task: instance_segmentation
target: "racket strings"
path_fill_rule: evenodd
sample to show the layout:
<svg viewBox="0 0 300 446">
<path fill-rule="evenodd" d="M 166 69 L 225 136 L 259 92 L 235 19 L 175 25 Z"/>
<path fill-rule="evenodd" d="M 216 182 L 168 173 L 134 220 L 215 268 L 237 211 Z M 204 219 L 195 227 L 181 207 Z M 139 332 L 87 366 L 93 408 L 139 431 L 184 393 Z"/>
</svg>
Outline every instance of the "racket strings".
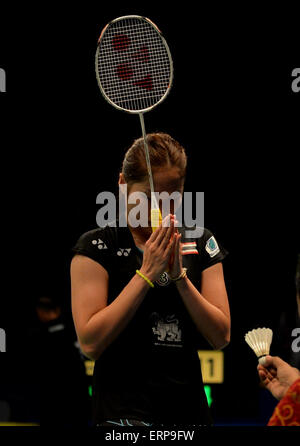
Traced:
<svg viewBox="0 0 300 446">
<path fill-rule="evenodd" d="M 116 60 L 108 62 L 107 66 L 103 63 L 99 69 L 100 77 L 102 81 L 102 86 L 110 99 L 114 101 L 135 100 L 144 100 L 149 99 L 152 105 L 151 99 L 155 101 L 161 97 L 165 92 L 169 85 L 170 76 L 166 76 L 166 69 L 168 65 L 164 68 L 156 69 L 151 63 L 147 63 L 147 66 L 137 66 L 137 62 L 133 64 L 123 59 L 120 64 Z M 111 64 L 115 65 L 115 71 L 111 71 Z M 137 90 L 137 87 L 144 87 L 146 90 Z"/>
<path fill-rule="evenodd" d="M 97 62 L 99 81 L 104 92 L 111 101 L 121 108 L 131 111 L 143 110 L 155 105 L 165 95 L 169 88 L 171 76 L 170 57 L 163 40 L 159 33 L 147 22 L 134 19 L 126 19 L 115 22 L 107 28 L 100 41 Z"/>
</svg>

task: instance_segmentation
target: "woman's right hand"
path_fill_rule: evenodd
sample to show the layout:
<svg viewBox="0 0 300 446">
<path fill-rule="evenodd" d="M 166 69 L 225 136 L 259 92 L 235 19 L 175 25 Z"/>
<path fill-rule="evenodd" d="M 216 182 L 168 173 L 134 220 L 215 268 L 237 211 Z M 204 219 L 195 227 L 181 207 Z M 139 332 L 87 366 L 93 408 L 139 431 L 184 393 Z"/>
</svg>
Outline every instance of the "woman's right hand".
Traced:
<svg viewBox="0 0 300 446">
<path fill-rule="evenodd" d="M 174 236 L 175 229 L 174 216 L 170 214 L 162 221 L 160 225 L 151 235 L 145 244 L 143 259 L 143 263 L 140 272 L 146 276 L 151 282 L 158 280 L 161 274 L 168 269 L 169 260 L 174 248 L 176 239 Z"/>
</svg>

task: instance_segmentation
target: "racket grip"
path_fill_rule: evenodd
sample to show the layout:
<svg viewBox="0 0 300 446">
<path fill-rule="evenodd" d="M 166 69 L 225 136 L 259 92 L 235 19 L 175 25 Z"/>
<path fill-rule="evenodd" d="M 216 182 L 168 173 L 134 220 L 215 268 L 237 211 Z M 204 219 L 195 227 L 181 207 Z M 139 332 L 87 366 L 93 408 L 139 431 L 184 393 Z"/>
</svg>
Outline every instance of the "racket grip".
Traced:
<svg viewBox="0 0 300 446">
<path fill-rule="evenodd" d="M 151 209 L 151 222 L 152 230 L 153 232 L 158 228 L 162 221 L 162 218 L 161 213 L 159 208 L 157 209 Z"/>
</svg>

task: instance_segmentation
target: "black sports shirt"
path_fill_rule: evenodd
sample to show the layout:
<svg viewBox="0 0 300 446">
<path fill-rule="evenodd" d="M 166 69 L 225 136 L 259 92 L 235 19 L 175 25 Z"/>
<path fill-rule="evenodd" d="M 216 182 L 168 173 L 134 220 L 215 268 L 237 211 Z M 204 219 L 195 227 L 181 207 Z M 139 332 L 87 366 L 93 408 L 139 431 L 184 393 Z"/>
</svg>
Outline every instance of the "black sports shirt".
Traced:
<svg viewBox="0 0 300 446">
<path fill-rule="evenodd" d="M 93 420 L 95 424 L 108 420 L 124 418 L 140 420 L 162 424 L 194 424 L 209 425 L 211 421 L 203 385 L 199 358 L 197 351 L 202 338 L 188 312 L 174 283 L 164 273 L 159 281 L 155 282 L 155 288 L 150 288 L 133 318 L 114 342 L 106 349 L 95 363 L 93 382 Z M 81 236 L 73 249 L 74 253 L 84 255 L 96 261 L 106 269 L 109 275 L 109 284 L 108 305 L 116 298 L 142 265 L 143 253 L 136 246 L 129 227 L 107 226 L 89 231 Z M 200 292 L 201 286 L 201 271 L 223 260 L 227 253 L 217 242 L 210 230 L 204 229 L 203 234 L 200 238 L 185 238 L 185 227 L 177 229 L 182 233 L 183 255 L 183 266 L 187 268 L 188 277 Z"/>
</svg>

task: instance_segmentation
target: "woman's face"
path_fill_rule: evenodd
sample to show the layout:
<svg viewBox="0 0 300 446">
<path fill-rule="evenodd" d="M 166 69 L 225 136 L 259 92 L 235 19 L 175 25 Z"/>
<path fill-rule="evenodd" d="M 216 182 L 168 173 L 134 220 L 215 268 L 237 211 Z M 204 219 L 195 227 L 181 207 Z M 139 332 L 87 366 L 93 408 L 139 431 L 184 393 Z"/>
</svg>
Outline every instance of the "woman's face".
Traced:
<svg viewBox="0 0 300 446">
<path fill-rule="evenodd" d="M 152 170 L 154 189 L 156 193 L 168 192 L 165 198 L 159 200 L 159 206 L 163 217 L 165 216 L 163 210 L 167 214 L 172 213 L 173 215 L 180 202 L 176 202 L 177 206 L 174 209 L 174 199 L 168 200 L 168 196 L 175 192 L 179 192 L 182 197 L 184 185 L 184 178 L 181 176 L 180 171 L 177 167 L 167 167 L 163 168 L 157 168 Z M 144 226 L 151 227 L 151 191 L 148 177 L 145 181 L 133 183 L 127 186 L 127 212 L 127 219 L 129 215 L 129 226 L 130 224 L 130 219 L 134 216 L 141 221 L 141 225 Z M 142 192 L 147 198 L 147 200 L 139 200 L 139 194 Z M 120 174 L 119 184 L 124 184 L 125 182 L 123 175 Z M 141 212 L 143 215 L 143 221 L 141 218 Z M 169 210 L 168 202 L 171 205 Z M 134 211 L 135 206 L 139 207 Z M 144 216 L 148 216 L 145 219 Z"/>
</svg>

